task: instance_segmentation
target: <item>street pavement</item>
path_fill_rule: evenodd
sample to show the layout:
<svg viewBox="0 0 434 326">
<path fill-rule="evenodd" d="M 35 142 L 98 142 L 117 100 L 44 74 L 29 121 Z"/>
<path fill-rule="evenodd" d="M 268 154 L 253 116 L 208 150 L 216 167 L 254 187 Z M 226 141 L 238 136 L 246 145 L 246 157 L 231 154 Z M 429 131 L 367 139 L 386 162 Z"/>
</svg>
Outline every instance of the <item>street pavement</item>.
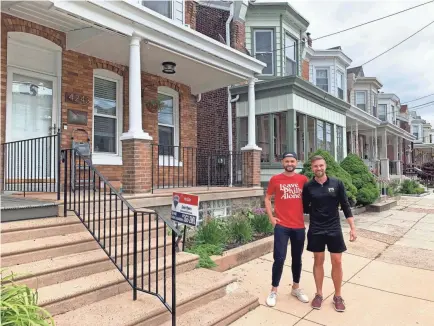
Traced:
<svg viewBox="0 0 434 326">
<path fill-rule="evenodd" d="M 272 308 L 266 307 L 265 300 L 270 290 L 272 261 L 273 257 L 271 253 L 230 270 L 225 273 L 238 277 L 238 286 L 259 297 L 260 306 L 231 325 L 236 326 L 271 325 L 288 325 L 307 326 L 324 325 L 337 326 L 341 325 L 380 326 L 434 326 L 434 194 L 424 197 L 402 197 L 397 206 L 390 210 L 379 213 L 363 213 L 355 217 L 358 233 L 358 241 L 351 243 L 347 240 L 348 251 L 343 255 L 343 267 L 344 273 L 342 293 L 347 309 L 345 313 L 339 313 L 334 310 L 331 302 L 334 290 L 331 275 L 331 262 L 328 254 L 325 264 L 324 299 L 322 310 L 313 310 L 310 305 L 300 302 L 290 295 L 291 275 L 291 260 L 289 254 L 286 262 L 276 306 Z M 303 269 L 301 279 L 301 286 L 311 300 L 315 293 L 315 286 L 312 272 L 313 254 L 304 250 L 303 257 Z M 344 220 L 342 224 L 345 237 L 349 240 L 349 230 Z"/>
</svg>

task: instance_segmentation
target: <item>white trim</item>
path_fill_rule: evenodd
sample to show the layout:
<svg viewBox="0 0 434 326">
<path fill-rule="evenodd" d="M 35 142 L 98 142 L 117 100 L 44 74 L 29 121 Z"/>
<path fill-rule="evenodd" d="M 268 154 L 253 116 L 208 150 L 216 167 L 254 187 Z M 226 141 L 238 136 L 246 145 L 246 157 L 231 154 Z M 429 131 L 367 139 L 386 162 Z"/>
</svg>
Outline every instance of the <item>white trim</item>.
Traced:
<svg viewBox="0 0 434 326">
<path fill-rule="evenodd" d="M 12 92 L 13 74 L 19 74 L 30 77 L 39 78 L 53 82 L 53 94 L 52 127 L 54 123 L 58 128 L 59 112 L 60 111 L 59 100 L 58 77 L 50 75 L 39 73 L 29 70 L 18 68 L 11 66 L 7 66 L 7 83 L 6 106 L 6 125 L 5 142 L 11 141 L 11 127 L 13 126 L 11 118 L 12 118 Z M 50 135 L 48 129 L 46 136 Z"/>
<path fill-rule="evenodd" d="M 123 77 L 109 70 L 103 69 L 93 69 L 92 90 L 92 125 L 91 129 L 92 137 L 91 135 L 92 145 L 92 159 L 94 164 L 105 165 L 122 165 L 122 143 L 119 137 L 122 135 L 123 125 Z M 117 88 L 116 92 L 117 94 L 117 110 L 116 114 L 117 124 L 116 136 L 117 148 L 116 146 L 117 152 L 116 154 L 108 153 L 98 153 L 94 151 L 94 104 L 94 89 L 95 85 L 94 83 L 95 77 L 111 81 L 116 82 Z"/>
<path fill-rule="evenodd" d="M 344 101 L 346 101 L 346 86 L 345 88 L 346 81 L 345 74 L 341 69 L 337 68 L 336 69 L 336 74 L 335 72 L 336 78 L 336 97 L 340 99 Z M 338 79 L 340 73 L 342 77 L 342 85 L 341 83 L 343 94 L 343 98 L 341 99 L 339 96 L 339 94 Z"/>
<path fill-rule="evenodd" d="M 331 85 L 331 76 L 330 67 L 328 66 L 314 66 L 314 85 L 324 91 L 324 89 L 317 85 L 317 70 L 325 70 L 327 71 L 328 89 L 326 92 L 330 93 Z"/>
<path fill-rule="evenodd" d="M 166 86 L 159 86 L 157 90 L 157 94 L 162 94 L 173 98 L 173 125 L 167 125 L 159 123 L 157 117 L 157 132 L 160 125 L 174 128 L 174 136 L 173 143 L 175 147 L 180 145 L 180 118 L 179 109 L 180 101 L 179 94 L 176 90 Z M 175 149 L 174 156 L 164 155 L 159 155 L 159 165 L 172 166 L 182 166 L 182 162 L 179 161 L 178 153 Z M 166 160 L 169 161 L 166 165 Z"/>
<path fill-rule="evenodd" d="M 368 109 L 368 95 L 366 90 L 355 90 L 354 97 L 354 105 L 361 110 L 363 110 L 367 112 L 369 112 Z M 364 97 L 364 103 L 359 103 L 365 105 L 365 108 L 363 109 L 358 107 L 357 104 L 357 93 L 363 93 Z"/>
</svg>

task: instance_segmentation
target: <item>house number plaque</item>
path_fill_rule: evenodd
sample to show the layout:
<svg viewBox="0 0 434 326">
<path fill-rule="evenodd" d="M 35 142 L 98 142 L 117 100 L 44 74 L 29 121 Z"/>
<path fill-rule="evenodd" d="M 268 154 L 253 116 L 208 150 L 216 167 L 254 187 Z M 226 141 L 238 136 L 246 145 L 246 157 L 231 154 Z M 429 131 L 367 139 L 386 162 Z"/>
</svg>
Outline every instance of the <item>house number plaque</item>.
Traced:
<svg viewBox="0 0 434 326">
<path fill-rule="evenodd" d="M 90 98 L 87 96 L 82 95 L 75 93 L 70 93 L 66 92 L 65 95 L 65 101 L 68 102 L 76 104 L 80 104 L 85 105 L 90 103 Z"/>
</svg>

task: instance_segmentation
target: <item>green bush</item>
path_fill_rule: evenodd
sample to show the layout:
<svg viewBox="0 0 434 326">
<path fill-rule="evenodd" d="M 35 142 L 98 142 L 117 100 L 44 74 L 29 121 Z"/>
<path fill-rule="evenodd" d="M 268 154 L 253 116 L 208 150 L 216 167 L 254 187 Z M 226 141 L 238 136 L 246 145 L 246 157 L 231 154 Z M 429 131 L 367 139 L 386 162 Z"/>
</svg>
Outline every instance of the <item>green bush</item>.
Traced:
<svg viewBox="0 0 434 326">
<path fill-rule="evenodd" d="M 265 212 L 259 211 L 258 209 L 248 213 L 248 217 L 252 226 L 254 232 L 260 234 L 269 234 L 273 233 L 274 228 L 269 219 L 267 214 Z"/>
<path fill-rule="evenodd" d="M 250 242 L 253 238 L 254 231 L 252 225 L 249 220 L 247 216 L 241 213 L 239 213 L 228 219 L 228 229 L 230 240 L 236 243 L 244 244 Z"/>
<path fill-rule="evenodd" d="M 4 274 L 5 270 L 1 270 L 1 297 L 0 301 L 1 317 L 1 325 L 22 326 L 28 326 L 32 325 L 37 326 L 45 326 L 54 325 L 54 322 L 50 314 L 44 309 L 37 305 L 38 295 L 37 297 L 37 292 L 24 285 L 15 283 L 12 274 L 5 276 Z"/>
<path fill-rule="evenodd" d="M 311 155 L 308 160 L 306 160 L 303 166 L 301 173 L 306 176 L 310 179 L 314 177 L 314 175 L 311 169 L 311 165 L 310 160 L 313 156 L 317 155 L 321 155 L 325 159 L 327 166 L 326 172 L 328 176 L 337 178 L 341 180 L 344 184 L 346 191 L 348 197 L 350 201 L 350 203 L 355 204 L 357 192 L 357 188 L 353 185 L 351 175 L 343 169 L 326 150 L 318 150 Z"/>
<path fill-rule="evenodd" d="M 200 268 L 212 268 L 216 266 L 215 262 L 210 258 L 210 256 L 215 255 L 221 255 L 223 251 L 223 246 L 219 245 L 205 244 L 198 244 L 189 249 L 186 249 L 185 251 L 199 256 L 199 261 L 197 267 Z"/>
<path fill-rule="evenodd" d="M 226 226 L 223 220 L 218 219 L 214 218 L 207 219 L 209 220 L 204 221 L 202 225 L 198 227 L 197 233 L 195 239 L 197 244 L 208 244 L 213 245 L 220 246 L 224 244 L 228 241 L 228 234 Z"/>
<path fill-rule="evenodd" d="M 401 184 L 400 192 L 403 194 L 421 194 L 425 192 L 425 189 L 419 185 L 418 181 L 406 179 Z"/>
<path fill-rule="evenodd" d="M 357 191 L 356 198 L 358 204 L 365 206 L 373 203 L 379 196 L 379 191 L 377 187 L 376 182 L 374 177 L 364 162 L 356 154 L 350 154 L 341 162 L 340 166 L 351 176 L 352 183 L 356 187 Z"/>
<path fill-rule="evenodd" d="M 387 195 L 390 196 L 394 196 L 399 193 L 400 189 L 400 182 L 399 180 L 395 180 L 391 182 L 390 182 L 388 186 L 387 187 Z"/>
</svg>

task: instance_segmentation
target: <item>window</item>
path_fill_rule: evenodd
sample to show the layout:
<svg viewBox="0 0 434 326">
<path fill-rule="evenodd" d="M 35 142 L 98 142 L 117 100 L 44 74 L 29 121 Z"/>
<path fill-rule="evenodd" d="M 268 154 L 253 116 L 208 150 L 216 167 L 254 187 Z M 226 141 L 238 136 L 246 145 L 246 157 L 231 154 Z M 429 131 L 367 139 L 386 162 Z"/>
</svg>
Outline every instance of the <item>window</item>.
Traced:
<svg viewBox="0 0 434 326">
<path fill-rule="evenodd" d="M 267 64 L 267 66 L 263 69 L 262 74 L 265 75 L 274 75 L 274 30 L 254 30 L 254 48 L 255 58 Z"/>
<path fill-rule="evenodd" d="M 158 87 L 158 99 L 161 104 L 161 108 L 158 113 L 158 127 L 159 151 L 159 155 L 163 155 L 176 156 L 178 152 L 179 141 L 178 136 L 178 111 L 179 97 L 177 92 L 167 87 Z"/>
<path fill-rule="evenodd" d="M 382 121 L 386 121 L 387 117 L 387 105 L 383 104 L 379 104 L 378 107 L 378 118 Z"/>
<path fill-rule="evenodd" d="M 355 95 L 356 105 L 358 108 L 364 110 L 365 112 L 367 108 L 366 105 L 366 92 L 362 91 L 364 92 L 356 92 Z"/>
<path fill-rule="evenodd" d="M 282 112 L 273 114 L 274 120 L 274 149 L 275 161 L 279 162 L 281 159 L 281 155 L 288 150 L 287 145 L 287 132 L 286 121 L 287 123 L 286 116 L 286 112 Z"/>
<path fill-rule="evenodd" d="M 115 74 L 109 71 L 97 70 L 94 77 L 94 89 L 93 112 L 93 151 L 97 154 L 102 154 L 117 155 L 122 152 L 119 149 L 119 139 L 118 134 L 121 124 L 120 117 L 122 116 L 121 111 L 121 76 Z M 111 162 L 105 162 L 105 164 L 110 163 Z"/>
<path fill-rule="evenodd" d="M 336 126 L 337 130 L 336 128 L 337 146 L 337 161 L 339 162 L 343 160 L 344 151 L 343 138 L 343 127 L 339 126 Z"/>
<path fill-rule="evenodd" d="M 338 94 L 337 94 L 339 98 L 343 100 L 344 98 L 344 91 L 343 87 L 344 83 L 344 74 L 342 72 L 338 71 L 337 74 L 337 90 Z"/>
<path fill-rule="evenodd" d="M 394 125 L 396 122 L 396 115 L 395 106 L 392 105 L 391 107 L 392 117 L 392 121 L 391 121 Z"/>
<path fill-rule="evenodd" d="M 198 223 L 201 224 L 205 219 L 210 218 L 224 218 L 232 215 L 232 203 L 230 199 L 222 199 L 224 200 L 204 201 L 199 201 L 199 214 Z"/>
<path fill-rule="evenodd" d="M 326 151 L 327 151 L 333 156 L 334 156 L 333 139 L 333 129 L 331 124 L 330 123 L 326 123 L 326 144 Z"/>
<path fill-rule="evenodd" d="M 239 117 L 239 122 L 238 129 L 239 127 L 238 136 L 238 142 L 239 150 L 244 147 L 248 144 L 248 118 L 246 117 L 241 117 L 240 119 Z"/>
<path fill-rule="evenodd" d="M 286 33 L 285 40 L 285 59 L 286 57 L 285 66 L 285 75 L 288 76 L 297 75 L 297 41 L 287 34 Z"/>
<path fill-rule="evenodd" d="M 328 74 L 328 69 L 316 69 L 316 86 L 322 89 L 327 92 L 329 91 Z"/>
<path fill-rule="evenodd" d="M 316 151 L 317 148 L 316 143 L 316 135 L 317 131 L 315 127 L 315 119 L 309 116 L 307 118 L 307 129 L 308 129 L 306 134 L 309 135 L 308 153 L 305 154 L 306 158 L 312 153 Z"/>
<path fill-rule="evenodd" d="M 324 121 L 318 120 L 316 122 L 317 146 L 317 150 L 320 149 L 325 149 L 324 132 Z"/>
<path fill-rule="evenodd" d="M 258 146 L 262 149 L 261 154 L 261 162 L 270 162 L 270 131 L 269 114 L 266 115 L 259 115 L 255 117 L 256 123 L 256 141 Z"/>
<path fill-rule="evenodd" d="M 298 157 L 300 161 L 304 161 L 305 159 L 305 151 L 306 153 L 305 146 L 305 137 L 306 133 L 305 126 L 305 120 L 307 116 L 298 112 L 296 113 L 296 117 L 297 133 L 296 131 L 297 139 L 297 151 Z"/>
<path fill-rule="evenodd" d="M 419 126 L 415 125 L 412 125 L 413 136 L 417 137 L 416 138 L 417 141 L 419 138 Z"/>
<path fill-rule="evenodd" d="M 172 0 L 162 0 L 154 1 L 156 0 L 152 1 L 141 1 L 142 5 L 160 14 L 169 18 L 172 18 Z"/>
</svg>

